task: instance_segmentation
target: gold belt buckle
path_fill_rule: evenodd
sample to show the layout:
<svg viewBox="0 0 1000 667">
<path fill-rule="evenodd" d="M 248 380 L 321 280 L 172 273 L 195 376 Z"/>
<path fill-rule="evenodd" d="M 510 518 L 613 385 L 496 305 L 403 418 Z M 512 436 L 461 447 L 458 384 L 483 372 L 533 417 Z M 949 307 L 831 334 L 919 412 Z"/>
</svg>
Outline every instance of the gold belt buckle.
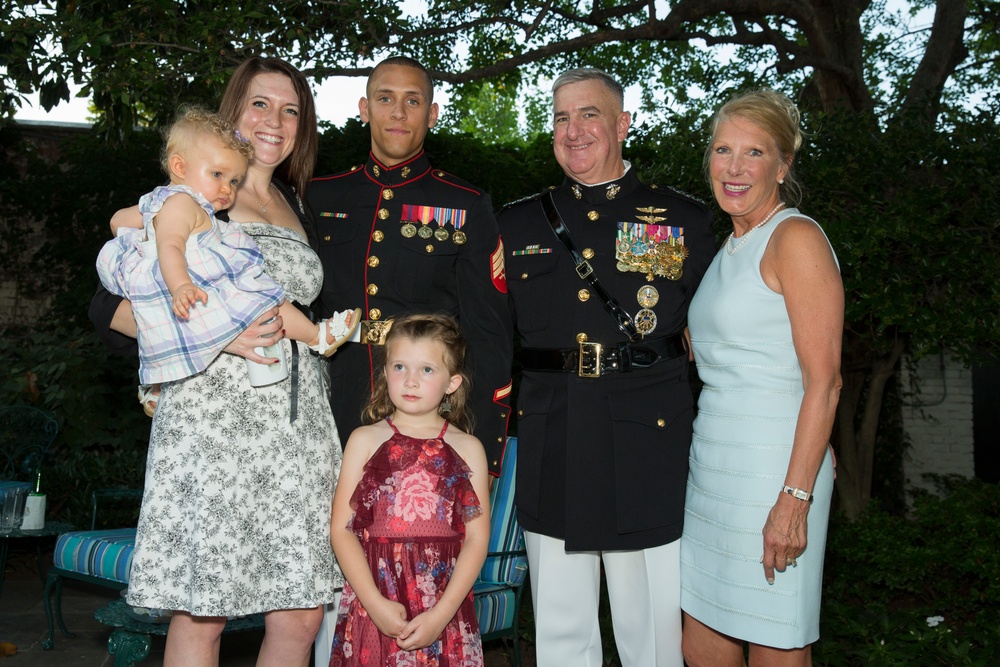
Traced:
<svg viewBox="0 0 1000 667">
<path fill-rule="evenodd" d="M 385 339 L 392 324 L 392 320 L 379 321 L 373 320 L 361 320 L 360 325 L 361 329 L 360 342 L 364 344 L 377 345 L 384 345 Z"/>
<path fill-rule="evenodd" d="M 579 341 L 578 377 L 585 378 L 597 378 L 601 376 L 602 347 L 600 343 L 585 341 Z"/>
</svg>

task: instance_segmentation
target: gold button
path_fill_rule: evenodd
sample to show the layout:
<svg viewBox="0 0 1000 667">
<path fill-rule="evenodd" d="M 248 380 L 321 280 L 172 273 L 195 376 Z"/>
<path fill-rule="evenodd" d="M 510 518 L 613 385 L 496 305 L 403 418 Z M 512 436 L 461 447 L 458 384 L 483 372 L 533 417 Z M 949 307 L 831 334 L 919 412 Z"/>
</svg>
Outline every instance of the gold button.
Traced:
<svg viewBox="0 0 1000 667">
<path fill-rule="evenodd" d="M 378 217 L 383 220 L 387 219 L 390 215 L 389 211 L 387 209 L 383 208 L 378 210 Z"/>
<path fill-rule="evenodd" d="M 576 336 L 576 341 L 579 343 L 586 342 L 588 341 L 588 337 L 586 333 L 578 333 Z"/>
<path fill-rule="evenodd" d="M 378 292 L 378 288 L 376 284 L 369 284 L 366 289 L 368 295 L 373 296 L 377 294 Z"/>
<path fill-rule="evenodd" d="M 502 442 L 503 440 L 503 438 L 502 437 L 498 437 L 497 440 L 498 442 Z"/>
<path fill-rule="evenodd" d="M 324 241 L 330 241 L 331 237 L 332 236 L 327 235 L 325 236 L 324 237 Z"/>
<path fill-rule="evenodd" d="M 657 420 L 657 426 L 661 428 L 665 427 L 666 422 L 663 418 Z"/>
<path fill-rule="evenodd" d="M 589 300 L 590 296 L 590 292 L 586 289 L 581 289 L 578 293 L 578 298 L 581 302 L 585 302 Z"/>
<path fill-rule="evenodd" d="M 373 233 L 372 237 L 375 242 L 381 242 L 384 238 L 384 234 L 381 230 L 377 230 Z"/>
<path fill-rule="evenodd" d="M 431 253 L 434 251 L 434 247 L 432 244 L 428 244 L 425 248 L 426 252 Z"/>
<path fill-rule="evenodd" d="M 506 413 L 503 413 L 503 412 L 499 415 L 503 418 L 504 417 L 506 417 Z"/>
<path fill-rule="evenodd" d="M 591 221 L 595 221 L 599 218 L 599 214 L 596 210 L 592 210 L 587 213 L 587 216 Z"/>
<path fill-rule="evenodd" d="M 582 256 L 586 259 L 588 260 L 593 258 L 595 254 L 593 249 L 591 248 L 585 248 L 582 252 Z"/>
<path fill-rule="evenodd" d="M 352 165 L 351 172 L 356 171 L 362 167 L 359 165 L 354 165 L 353 167 Z"/>
<path fill-rule="evenodd" d="M 369 312 L 369 319 L 374 320 L 379 320 L 381 317 L 381 313 L 380 309 L 376 308 L 372 308 Z"/>
<path fill-rule="evenodd" d="M 446 174 L 442 171 L 436 171 L 435 174 L 438 177 L 442 177 Z"/>
<path fill-rule="evenodd" d="M 383 198 L 387 200 L 391 200 L 394 196 L 394 192 L 390 189 L 385 189 L 382 193 Z"/>
<path fill-rule="evenodd" d="M 528 279 L 528 272 L 527 274 L 526 272 L 521 274 L 521 279 L 524 280 Z"/>
<path fill-rule="evenodd" d="M 369 267 L 373 268 L 378 267 L 380 259 L 376 256 L 373 255 L 368 258 L 367 263 Z"/>
<path fill-rule="evenodd" d="M 518 414 L 519 416 L 523 416 L 523 410 L 518 410 Z"/>
</svg>

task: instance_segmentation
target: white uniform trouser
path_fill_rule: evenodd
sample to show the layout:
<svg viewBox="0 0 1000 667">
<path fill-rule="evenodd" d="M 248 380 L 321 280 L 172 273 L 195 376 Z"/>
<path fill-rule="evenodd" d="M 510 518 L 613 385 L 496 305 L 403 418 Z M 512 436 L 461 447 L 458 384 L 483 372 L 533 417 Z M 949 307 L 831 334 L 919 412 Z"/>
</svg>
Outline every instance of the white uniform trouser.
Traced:
<svg viewBox="0 0 1000 667">
<path fill-rule="evenodd" d="M 332 642 L 335 633 L 335 629 L 341 594 L 341 590 L 337 590 L 334 601 L 324 607 L 324 617 L 318 633 L 314 643 L 314 665 L 317 667 L 328 667 L 331 658 L 332 648 Z"/>
<path fill-rule="evenodd" d="M 603 559 L 609 594 L 615 640 L 623 667 L 682 667 L 679 568 L 679 540 L 663 546 L 635 551 L 566 552 L 564 540 L 526 531 L 524 535 L 527 548 L 536 632 L 536 658 L 538 667 L 601 667 L 603 659 L 598 613 L 600 586 L 600 564 Z"/>
</svg>

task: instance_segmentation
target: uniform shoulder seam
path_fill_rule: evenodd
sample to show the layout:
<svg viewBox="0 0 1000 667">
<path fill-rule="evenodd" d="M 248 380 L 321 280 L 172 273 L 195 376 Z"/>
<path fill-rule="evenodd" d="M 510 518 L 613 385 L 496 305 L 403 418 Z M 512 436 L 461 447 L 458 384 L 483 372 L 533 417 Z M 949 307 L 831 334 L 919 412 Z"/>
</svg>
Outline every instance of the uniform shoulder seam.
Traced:
<svg viewBox="0 0 1000 667">
<path fill-rule="evenodd" d="M 541 191 L 504 204 L 501 211 L 526 203 L 538 200 L 543 196 L 554 189 L 554 187 L 550 187 Z"/>
<path fill-rule="evenodd" d="M 311 181 L 327 181 L 337 179 L 357 173 L 361 172 L 363 165 L 357 165 L 345 171 L 333 174 L 315 177 Z"/>
<path fill-rule="evenodd" d="M 698 197 L 672 186 L 663 186 L 656 183 L 644 183 L 646 188 L 661 194 L 665 193 L 673 195 L 702 207 L 707 207 L 707 203 Z"/>
<path fill-rule="evenodd" d="M 431 175 L 437 180 L 445 184 L 471 192 L 480 197 L 484 195 L 485 191 L 457 176 L 449 172 L 436 168 L 431 167 Z"/>
</svg>

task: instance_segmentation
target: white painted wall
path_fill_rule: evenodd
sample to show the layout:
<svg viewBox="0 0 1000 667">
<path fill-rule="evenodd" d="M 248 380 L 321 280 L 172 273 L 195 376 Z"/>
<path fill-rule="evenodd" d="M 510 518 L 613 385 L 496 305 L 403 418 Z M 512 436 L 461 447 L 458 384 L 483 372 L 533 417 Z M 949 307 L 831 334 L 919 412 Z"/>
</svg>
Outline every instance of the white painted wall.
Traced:
<svg viewBox="0 0 1000 667">
<path fill-rule="evenodd" d="M 908 487 L 924 488 L 934 492 L 934 486 L 923 478 L 924 473 L 955 474 L 971 477 L 975 475 L 974 460 L 972 385 L 972 370 L 953 360 L 946 351 L 943 355 L 931 355 L 920 360 L 913 372 L 919 379 L 919 392 L 905 397 L 902 412 L 903 427 L 911 440 L 911 447 L 904 459 L 904 474 Z M 904 365 L 901 374 L 904 395 L 909 391 L 911 373 Z"/>
</svg>

